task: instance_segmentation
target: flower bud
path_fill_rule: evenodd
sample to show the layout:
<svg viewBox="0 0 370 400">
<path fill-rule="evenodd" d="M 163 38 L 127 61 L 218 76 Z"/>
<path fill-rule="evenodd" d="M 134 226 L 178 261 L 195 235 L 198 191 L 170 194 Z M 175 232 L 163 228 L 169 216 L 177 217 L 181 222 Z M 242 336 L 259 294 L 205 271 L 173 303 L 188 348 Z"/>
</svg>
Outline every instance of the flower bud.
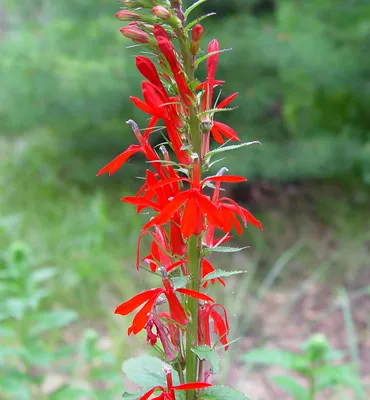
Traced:
<svg viewBox="0 0 370 400">
<path fill-rule="evenodd" d="M 159 5 L 152 8 L 152 10 L 153 14 L 159 18 L 163 19 L 164 20 L 171 18 L 172 16 L 169 10 L 166 8 L 162 6 Z"/>
<path fill-rule="evenodd" d="M 149 38 L 148 34 L 141 30 L 141 29 L 134 25 L 130 25 L 128 26 L 120 29 L 120 31 L 125 37 L 130 39 L 138 43 L 147 43 L 149 42 Z"/>
<path fill-rule="evenodd" d="M 133 21 L 140 20 L 140 15 L 134 12 L 127 10 L 120 10 L 115 14 L 116 18 L 117 18 L 122 21 Z"/>
<path fill-rule="evenodd" d="M 200 42 L 204 31 L 203 27 L 199 24 L 196 24 L 193 29 L 192 32 L 192 40 L 190 46 L 190 50 L 193 55 L 196 55 L 198 52 L 200 48 Z"/>
<path fill-rule="evenodd" d="M 207 133 L 212 129 L 213 125 L 212 121 L 208 120 L 205 120 L 201 122 L 200 125 L 201 130 L 203 133 Z"/>
<path fill-rule="evenodd" d="M 197 42 L 199 42 L 200 41 L 202 36 L 204 32 L 204 31 L 203 27 L 199 24 L 197 24 L 193 27 L 192 34 L 192 41 Z"/>
</svg>

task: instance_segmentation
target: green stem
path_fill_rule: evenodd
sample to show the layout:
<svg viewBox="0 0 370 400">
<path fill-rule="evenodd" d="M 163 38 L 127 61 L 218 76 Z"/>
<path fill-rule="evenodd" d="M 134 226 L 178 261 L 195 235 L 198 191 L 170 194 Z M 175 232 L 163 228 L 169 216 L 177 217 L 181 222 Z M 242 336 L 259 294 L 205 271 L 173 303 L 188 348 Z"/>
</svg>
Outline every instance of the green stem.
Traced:
<svg viewBox="0 0 370 400">
<path fill-rule="evenodd" d="M 198 359 L 195 353 L 191 349 L 196 345 L 198 333 L 198 300 L 189 297 L 189 310 L 191 314 L 191 320 L 187 327 L 186 344 L 186 379 L 187 383 L 196 382 L 197 380 L 198 364 Z M 189 273 L 191 277 L 190 288 L 192 290 L 199 291 L 200 277 L 200 256 L 199 237 L 193 235 L 189 238 L 188 245 L 188 263 Z M 188 400 L 196 400 L 196 391 L 187 391 L 186 398 Z"/>
<path fill-rule="evenodd" d="M 311 400 L 315 400 L 316 389 L 315 384 L 315 379 L 313 373 L 311 373 L 309 377 L 309 395 L 308 399 Z"/>
</svg>

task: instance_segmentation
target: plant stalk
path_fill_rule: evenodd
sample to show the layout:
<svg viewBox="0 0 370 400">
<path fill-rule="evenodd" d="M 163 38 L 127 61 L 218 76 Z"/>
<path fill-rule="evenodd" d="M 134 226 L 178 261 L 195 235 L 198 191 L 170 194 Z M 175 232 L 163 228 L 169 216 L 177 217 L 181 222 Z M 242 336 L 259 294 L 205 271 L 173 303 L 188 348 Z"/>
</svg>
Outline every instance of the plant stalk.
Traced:
<svg viewBox="0 0 370 400">
<path fill-rule="evenodd" d="M 197 344 L 198 328 L 198 300 L 189 297 L 189 310 L 191 314 L 191 322 L 187 325 L 186 346 L 186 383 L 197 382 L 198 362 L 197 356 L 191 349 Z M 188 263 L 189 273 L 191 277 L 191 282 L 190 289 L 197 291 L 199 290 L 200 273 L 200 258 L 199 237 L 193 235 L 189 238 L 188 245 Z M 196 400 L 196 391 L 187 391 L 186 396 L 186 400 Z"/>
</svg>

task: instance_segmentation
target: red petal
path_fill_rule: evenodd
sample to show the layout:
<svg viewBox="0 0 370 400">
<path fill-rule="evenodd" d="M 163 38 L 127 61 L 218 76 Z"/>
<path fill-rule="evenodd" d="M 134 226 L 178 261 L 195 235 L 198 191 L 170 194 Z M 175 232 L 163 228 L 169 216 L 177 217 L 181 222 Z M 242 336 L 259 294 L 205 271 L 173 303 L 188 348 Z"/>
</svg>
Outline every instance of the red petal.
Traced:
<svg viewBox="0 0 370 400">
<path fill-rule="evenodd" d="M 133 196 L 127 196 L 123 198 L 122 197 L 121 201 L 124 202 L 138 206 L 143 206 L 152 208 L 157 211 L 161 210 L 160 209 L 158 205 L 153 202 L 144 199 L 144 198 Z"/>
<path fill-rule="evenodd" d="M 156 289 L 151 289 L 138 294 L 133 297 L 127 301 L 118 306 L 115 311 L 115 314 L 126 315 L 130 313 L 145 302 L 147 301 L 154 296 L 163 292 L 163 289 L 159 288 L 154 288 Z"/>
<path fill-rule="evenodd" d="M 224 107 L 231 103 L 238 95 L 238 92 L 235 93 L 231 95 L 226 98 L 221 102 L 219 104 L 217 107 L 218 109 L 219 107 L 219 109 Z"/>
<path fill-rule="evenodd" d="M 160 291 L 147 301 L 145 305 L 142 308 L 135 316 L 129 329 L 133 334 L 136 334 L 140 332 L 145 326 L 149 319 L 150 315 L 150 313 L 152 310 L 156 301 L 160 294 L 164 292 L 164 290 L 163 289 L 159 289 Z"/>
<path fill-rule="evenodd" d="M 169 306 L 170 314 L 173 319 L 181 325 L 186 325 L 189 321 L 182 306 L 180 302 L 174 293 L 170 291 L 168 291 L 164 294 L 167 298 Z"/>
<path fill-rule="evenodd" d="M 258 227 L 262 230 L 263 229 L 262 226 L 261 222 L 258 221 L 249 211 L 242 207 L 243 212 L 248 222 L 249 222 L 253 225 Z"/>
<path fill-rule="evenodd" d="M 198 233 L 197 230 L 198 220 L 197 215 L 198 217 L 198 206 L 194 196 L 190 197 L 186 203 L 181 221 L 181 231 L 185 239 L 189 238 L 191 234 L 200 234 L 201 229 Z"/>
<path fill-rule="evenodd" d="M 173 387 L 174 390 L 193 390 L 200 389 L 212 386 L 213 385 L 208 383 L 202 382 L 198 382 L 194 383 L 188 383 L 180 385 L 174 386 Z"/>
<path fill-rule="evenodd" d="M 212 298 L 205 294 L 193 290 L 182 288 L 178 288 L 180 289 L 176 289 L 176 291 L 183 294 L 191 297 L 196 299 L 210 302 L 214 302 L 214 300 Z"/>
<path fill-rule="evenodd" d="M 149 136 L 152 132 L 154 127 L 157 123 L 159 119 L 158 117 L 154 116 L 153 116 L 150 121 L 148 126 L 145 131 L 144 136 L 145 139 L 148 139 Z"/>
<path fill-rule="evenodd" d="M 243 182 L 247 181 L 247 179 L 241 176 L 231 175 L 227 175 L 225 176 L 211 176 L 206 178 L 202 180 L 201 184 L 203 185 L 206 182 L 211 182 L 209 181 L 215 182 L 219 182 L 234 183 Z"/>
<path fill-rule="evenodd" d="M 141 56 L 137 56 L 136 59 L 136 66 L 142 75 L 152 83 L 160 88 L 162 85 L 157 71 L 155 66 L 151 60 L 149 58 Z"/>
<path fill-rule="evenodd" d="M 232 128 L 227 125 L 217 121 L 214 121 L 214 127 L 228 138 L 228 139 L 233 140 L 240 141 L 240 140 L 237 134 Z"/>
<path fill-rule="evenodd" d="M 214 54 L 208 57 L 206 63 L 208 75 L 208 77 L 214 79 L 218 63 L 219 57 L 219 53 Z M 219 44 L 217 40 L 215 39 L 210 42 L 210 43 L 208 47 L 207 53 L 212 53 L 220 50 Z"/>
<path fill-rule="evenodd" d="M 130 96 L 130 100 L 133 102 L 136 107 L 149 114 L 152 115 L 156 112 L 149 106 L 144 102 L 138 98 L 133 96 Z"/>
<path fill-rule="evenodd" d="M 210 223 L 216 227 L 222 228 L 223 226 L 223 221 L 217 208 L 206 196 L 199 193 L 197 196 L 197 201 L 200 208 L 205 217 Z"/>
<path fill-rule="evenodd" d="M 142 230 L 146 230 L 151 227 L 155 225 L 160 225 L 166 223 L 173 215 L 184 203 L 188 198 L 188 191 L 185 191 L 176 196 L 173 200 L 168 203 L 156 217 L 149 221 L 143 226 Z"/>
<path fill-rule="evenodd" d="M 216 142 L 221 143 L 219 144 L 223 144 L 224 143 L 224 139 L 222 137 L 220 133 L 214 125 L 211 129 L 212 134 Z"/>
<path fill-rule="evenodd" d="M 141 397 L 140 398 L 139 400 L 148 400 L 153 393 L 157 390 L 162 390 L 160 391 L 165 392 L 165 389 L 161 386 L 156 386 L 154 387 L 147 392 Z"/>
<path fill-rule="evenodd" d="M 110 176 L 115 172 L 133 155 L 137 153 L 142 151 L 142 150 L 141 146 L 135 145 L 130 145 L 126 150 L 115 158 L 100 170 L 97 174 L 98 177 L 108 171 Z"/>
<path fill-rule="evenodd" d="M 176 178 L 171 178 L 162 180 L 157 183 L 158 184 L 150 185 L 147 190 L 154 190 L 158 188 L 162 187 L 168 184 L 171 184 L 176 182 L 183 181 L 189 182 L 191 181 L 187 178 L 175 177 Z"/>
</svg>

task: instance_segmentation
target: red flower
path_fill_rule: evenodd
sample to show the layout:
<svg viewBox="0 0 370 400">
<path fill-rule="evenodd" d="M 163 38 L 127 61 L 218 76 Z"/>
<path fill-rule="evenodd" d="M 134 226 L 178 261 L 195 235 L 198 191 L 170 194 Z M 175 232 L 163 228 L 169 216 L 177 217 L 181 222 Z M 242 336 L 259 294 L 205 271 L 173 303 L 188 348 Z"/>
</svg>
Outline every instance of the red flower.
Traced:
<svg viewBox="0 0 370 400">
<path fill-rule="evenodd" d="M 165 388 L 162 386 L 156 386 L 151 389 L 142 396 L 139 400 L 147 400 L 157 391 L 161 391 L 160 395 L 152 398 L 152 400 L 176 400 L 175 390 L 176 391 L 197 390 L 212 386 L 211 384 L 203 382 L 189 383 L 174 386 L 172 380 L 171 370 L 169 368 L 165 368 L 164 370 L 166 374 L 167 388 Z"/>
<path fill-rule="evenodd" d="M 148 290 L 136 295 L 116 308 L 115 314 L 126 315 L 130 313 L 140 306 L 144 305 L 134 318 L 131 325 L 128 330 L 128 334 L 137 334 L 143 329 L 149 320 L 150 314 L 160 295 L 164 295 L 167 299 L 169 307 L 171 318 L 179 324 L 184 325 L 188 324 L 188 319 L 182 306 L 176 295 L 176 292 L 199 300 L 203 300 L 213 302 L 213 299 L 202 293 L 187 289 L 182 288 L 176 289 L 173 287 L 168 278 L 163 278 L 163 282 L 164 288 L 157 288 Z"/>
<path fill-rule="evenodd" d="M 154 25 L 154 31 L 153 31 L 157 41 L 158 47 L 168 63 L 172 72 L 175 81 L 179 91 L 179 93 L 183 101 L 186 106 L 190 106 L 194 97 L 192 93 L 189 88 L 184 75 L 176 58 L 174 47 L 167 35 L 167 37 L 163 33 L 163 29 L 158 25 Z"/>
<path fill-rule="evenodd" d="M 213 320 L 214 329 L 214 333 L 219 336 L 220 342 L 225 345 L 225 350 L 229 349 L 228 348 L 228 344 L 227 335 L 229 332 L 229 327 L 227 315 L 226 310 L 224 306 L 220 304 L 212 304 L 206 303 L 200 307 L 199 312 L 198 339 L 199 345 L 203 344 L 211 346 L 211 339 L 210 320 Z M 214 309 L 217 307 L 221 308 L 223 315 L 223 317 L 219 312 Z"/>
<path fill-rule="evenodd" d="M 237 176 L 213 176 L 200 180 L 199 171 L 199 161 L 194 161 L 194 170 L 193 182 L 186 178 L 176 178 L 164 180 L 156 185 L 152 186 L 147 190 L 153 190 L 159 187 L 175 182 L 182 181 L 186 181 L 191 185 L 191 189 L 182 192 L 175 196 L 160 212 L 157 216 L 145 224 L 142 229 L 146 230 L 155 225 L 162 225 L 169 221 L 174 214 L 184 205 L 185 205 L 181 220 L 181 231 L 185 239 L 188 238 L 193 234 L 198 236 L 204 228 L 204 218 L 211 224 L 219 228 L 224 230 L 224 223 L 220 214 L 216 207 L 210 200 L 208 196 L 202 194 L 202 187 L 207 182 L 242 182 L 247 180 L 245 178 Z"/>
<path fill-rule="evenodd" d="M 151 315 L 145 327 L 147 334 L 147 343 L 149 343 L 153 346 L 155 345 L 158 339 L 159 339 L 162 345 L 165 354 L 168 360 L 174 360 L 178 355 L 179 347 L 174 344 L 171 339 L 171 333 L 169 329 L 164 324 L 162 320 L 155 315 Z M 153 329 L 156 329 L 154 334 Z M 174 326 L 170 324 L 169 327 Z"/>
<path fill-rule="evenodd" d="M 145 102 L 136 97 L 132 96 L 130 98 L 137 107 L 143 111 L 153 116 L 155 120 L 153 127 L 160 117 L 165 123 L 167 132 L 172 146 L 178 160 L 184 164 L 189 164 L 190 159 L 186 151 L 182 149 L 182 142 L 179 133 L 181 126 L 181 122 L 177 112 L 176 108 L 167 94 L 161 82 L 155 67 L 153 63 L 148 59 L 144 57 L 137 57 L 137 66 L 139 70 L 150 82 L 142 82 L 142 91 Z"/>
<path fill-rule="evenodd" d="M 160 160 L 158 156 L 149 143 L 148 138 L 157 120 L 155 117 L 150 122 L 144 136 L 140 132 L 139 128 L 135 122 L 131 120 L 127 121 L 130 124 L 139 143 L 139 145 L 130 145 L 124 152 L 120 154 L 110 162 L 101 169 L 97 174 L 97 177 L 109 171 L 109 176 L 113 175 L 131 156 L 137 153 L 142 152 L 146 157 L 149 161 L 153 161 L 153 166 L 159 174 L 161 171 L 161 166 L 158 161 Z"/>
</svg>

